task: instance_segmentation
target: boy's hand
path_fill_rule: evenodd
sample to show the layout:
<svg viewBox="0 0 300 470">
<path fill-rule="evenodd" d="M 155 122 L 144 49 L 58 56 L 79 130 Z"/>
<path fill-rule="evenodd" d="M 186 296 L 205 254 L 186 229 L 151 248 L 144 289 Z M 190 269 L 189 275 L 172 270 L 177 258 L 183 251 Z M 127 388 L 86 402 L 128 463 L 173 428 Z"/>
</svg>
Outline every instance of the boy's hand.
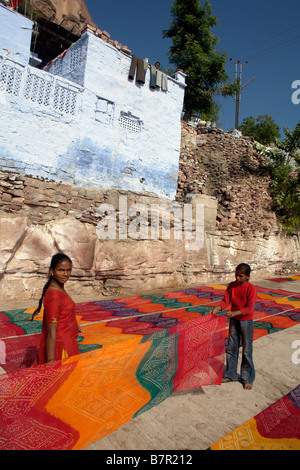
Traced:
<svg viewBox="0 0 300 470">
<path fill-rule="evenodd" d="M 228 311 L 225 315 L 229 318 L 233 318 L 234 316 L 233 312 Z"/>
<path fill-rule="evenodd" d="M 209 313 L 215 314 L 219 311 L 221 311 L 221 307 L 219 306 L 215 306 L 212 310 L 211 309 Z"/>
<path fill-rule="evenodd" d="M 241 315 L 241 311 L 239 310 L 237 311 L 228 311 L 226 314 L 227 317 L 229 318 L 233 318 L 239 315 Z"/>
</svg>

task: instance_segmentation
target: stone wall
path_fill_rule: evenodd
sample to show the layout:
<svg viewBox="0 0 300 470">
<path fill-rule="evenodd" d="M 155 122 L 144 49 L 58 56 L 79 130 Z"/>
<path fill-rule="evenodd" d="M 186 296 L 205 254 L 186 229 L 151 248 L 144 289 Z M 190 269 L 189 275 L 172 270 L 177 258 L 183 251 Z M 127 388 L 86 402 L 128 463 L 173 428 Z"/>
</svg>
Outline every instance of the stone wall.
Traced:
<svg viewBox="0 0 300 470">
<path fill-rule="evenodd" d="M 159 239 L 153 240 L 148 237 L 136 240 L 129 238 L 100 240 L 97 234 L 97 226 L 101 218 L 98 211 L 102 204 L 110 204 L 119 212 L 119 196 L 127 197 L 128 208 L 136 204 L 149 208 L 153 205 L 171 205 L 170 200 L 159 198 L 155 195 L 113 191 L 92 190 L 44 181 L 34 178 L 13 173 L 3 172 L 0 176 L 0 248 L 1 252 L 0 269 L 0 301 L 13 300 L 21 297 L 25 299 L 38 298 L 46 279 L 51 256 L 58 251 L 66 252 L 72 259 L 74 268 L 72 278 L 68 284 L 68 290 L 74 295 L 83 295 L 96 298 L 105 294 L 109 295 L 153 289 L 174 287 L 182 284 L 181 259 L 184 248 L 184 241 L 169 239 L 163 240 Z M 128 224 L 133 218 L 128 216 Z"/>
<path fill-rule="evenodd" d="M 270 175 L 265 157 L 253 148 L 251 138 L 237 138 L 230 134 L 217 129 L 197 128 L 182 123 L 182 145 L 178 185 L 178 200 L 184 201 L 189 193 L 205 194 L 215 197 L 218 203 L 217 226 L 218 230 L 235 232 L 247 235 L 259 234 L 263 237 L 278 233 L 282 230 L 272 209 L 272 199 L 268 191 L 270 182 Z"/>
<path fill-rule="evenodd" d="M 0 173 L 0 302 L 18 299 L 37 299 L 46 280 L 50 258 L 56 251 L 64 251 L 72 258 L 74 266 L 72 277 L 68 284 L 68 290 L 73 295 L 93 299 L 108 295 L 120 295 L 179 288 L 207 282 L 225 282 L 232 279 L 235 266 L 241 262 L 248 262 L 253 267 L 253 277 L 270 276 L 283 265 L 300 262 L 299 238 L 295 236 L 286 236 L 271 209 L 271 200 L 268 194 L 269 177 L 265 160 L 254 151 L 250 141 L 246 139 L 239 139 L 219 131 L 205 133 L 182 123 L 182 145 L 177 202 L 164 199 L 153 194 L 111 190 L 102 190 L 57 183 L 9 171 Z M 135 207 L 135 211 L 159 206 L 166 215 L 174 205 L 183 211 L 185 204 L 204 205 L 204 237 L 198 249 L 190 249 L 184 237 L 178 240 L 174 234 L 174 218 L 170 217 L 171 223 L 170 237 L 154 239 L 147 235 L 133 238 L 129 237 L 101 240 L 97 228 L 103 218 L 98 209 L 105 203 L 115 208 L 118 222 L 121 216 L 120 197 L 126 197 L 127 209 Z M 139 218 L 130 216 L 128 211 L 125 218 L 127 226 Z"/>
</svg>

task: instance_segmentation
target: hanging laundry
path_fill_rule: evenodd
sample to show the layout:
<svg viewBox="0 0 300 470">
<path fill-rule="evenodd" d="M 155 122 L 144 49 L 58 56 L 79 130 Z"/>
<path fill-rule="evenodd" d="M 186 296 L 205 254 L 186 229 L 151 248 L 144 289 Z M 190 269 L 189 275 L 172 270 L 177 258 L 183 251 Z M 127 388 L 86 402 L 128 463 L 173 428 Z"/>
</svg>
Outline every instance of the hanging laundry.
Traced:
<svg viewBox="0 0 300 470">
<path fill-rule="evenodd" d="M 162 80 L 162 72 L 158 70 L 157 69 L 156 78 L 156 87 L 157 87 L 161 88 Z"/>
<path fill-rule="evenodd" d="M 149 66 L 148 61 L 144 60 L 144 81 L 145 83 L 145 78 L 147 73 L 148 67 Z"/>
<path fill-rule="evenodd" d="M 164 72 L 162 75 L 162 82 L 161 87 L 163 91 L 168 91 L 168 83 L 167 76 Z"/>
<path fill-rule="evenodd" d="M 137 58 L 136 56 L 132 55 L 132 59 L 130 68 L 129 73 L 129 77 L 130 79 L 134 79 L 136 72 L 136 78 L 137 82 L 141 83 L 145 83 L 144 63 L 145 62 L 141 59 Z"/>
<path fill-rule="evenodd" d="M 157 71 L 156 67 L 155 66 L 151 64 L 150 67 L 150 88 L 156 88 Z"/>
<path fill-rule="evenodd" d="M 164 73 L 158 70 L 157 69 L 156 80 L 156 87 L 158 87 L 162 89 L 162 91 L 167 91 L 168 89 L 167 75 Z"/>
</svg>

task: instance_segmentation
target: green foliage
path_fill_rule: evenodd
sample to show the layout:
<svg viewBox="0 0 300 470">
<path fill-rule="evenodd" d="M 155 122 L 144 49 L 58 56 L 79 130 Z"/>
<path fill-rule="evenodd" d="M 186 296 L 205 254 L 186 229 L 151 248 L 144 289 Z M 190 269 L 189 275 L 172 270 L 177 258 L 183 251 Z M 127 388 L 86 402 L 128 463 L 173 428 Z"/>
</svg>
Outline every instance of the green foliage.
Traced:
<svg viewBox="0 0 300 470">
<path fill-rule="evenodd" d="M 185 94 L 185 119 L 189 120 L 193 112 L 210 113 L 210 111 L 215 111 L 214 100 L 214 95 L 232 96 L 235 92 L 235 84 L 229 85 L 229 78 L 225 72 L 226 54 L 215 50 L 219 39 L 211 33 L 211 28 L 217 25 L 217 19 L 212 13 L 212 9 L 210 3 L 206 1 L 202 8 L 198 0 L 176 0 L 172 3 L 171 10 L 172 19 L 168 30 L 163 30 L 163 37 L 172 39 L 173 44 L 170 48 L 169 53 L 170 62 L 178 68 L 182 69 L 187 76 L 186 80 L 187 86 Z"/>
<path fill-rule="evenodd" d="M 201 119 L 205 121 L 210 121 L 217 122 L 219 118 L 220 112 L 220 106 L 216 103 L 214 102 L 208 112 L 202 112 L 201 115 Z"/>
<path fill-rule="evenodd" d="M 293 158 L 295 160 L 298 165 L 300 165 L 300 156 L 299 152 L 300 146 L 300 122 L 299 122 L 296 127 L 294 131 L 292 131 L 288 128 L 284 126 L 284 131 L 286 138 L 281 142 L 277 142 L 277 144 L 278 148 L 288 153 L 289 157 L 287 161 L 288 164 Z"/>
<path fill-rule="evenodd" d="M 284 228 L 290 233 L 296 232 L 300 230 L 300 142 L 300 121 L 294 131 L 284 128 L 286 138 L 282 141 L 277 143 L 277 148 L 270 149 L 257 144 L 255 147 L 269 159 L 272 179 L 270 185 L 270 191 L 273 198 L 274 206 Z"/>
<path fill-rule="evenodd" d="M 277 142 L 280 136 L 280 127 L 276 123 L 270 116 L 266 115 L 259 115 L 256 119 L 252 116 L 249 117 L 243 120 L 241 125 L 239 126 L 239 130 L 242 132 L 243 136 L 252 136 L 255 140 L 264 145 L 269 145 Z"/>
<path fill-rule="evenodd" d="M 275 167 L 272 169 L 272 180 L 270 186 L 271 193 L 273 198 L 275 209 L 281 220 L 283 227 L 290 233 L 300 230 L 300 180 L 299 176 L 293 174 L 290 166 L 283 163 Z"/>
</svg>

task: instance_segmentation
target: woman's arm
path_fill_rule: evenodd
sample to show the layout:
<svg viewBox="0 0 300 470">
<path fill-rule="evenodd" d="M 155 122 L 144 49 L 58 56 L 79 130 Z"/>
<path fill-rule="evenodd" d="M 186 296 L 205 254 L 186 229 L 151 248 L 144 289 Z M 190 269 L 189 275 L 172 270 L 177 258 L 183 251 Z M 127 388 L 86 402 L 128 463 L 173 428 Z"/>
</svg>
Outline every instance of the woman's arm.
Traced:
<svg viewBox="0 0 300 470">
<path fill-rule="evenodd" d="M 47 333 L 46 346 L 47 358 L 47 362 L 50 362 L 55 361 L 55 354 L 56 338 L 56 334 L 57 324 L 55 323 L 47 323 Z"/>
</svg>

